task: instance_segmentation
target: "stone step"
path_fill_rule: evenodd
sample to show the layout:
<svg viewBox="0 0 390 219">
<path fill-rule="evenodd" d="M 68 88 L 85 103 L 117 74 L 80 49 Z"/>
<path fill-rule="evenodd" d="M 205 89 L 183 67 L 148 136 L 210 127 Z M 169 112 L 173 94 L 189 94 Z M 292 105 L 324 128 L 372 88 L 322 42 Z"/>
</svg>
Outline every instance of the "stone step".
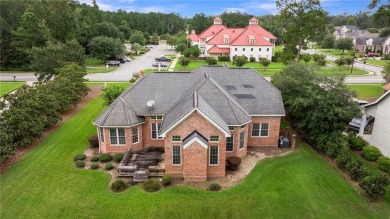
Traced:
<svg viewBox="0 0 390 219">
<path fill-rule="evenodd" d="M 144 169 L 142 169 L 134 171 L 133 180 L 135 182 L 142 182 L 146 181 L 149 177 L 149 171 Z"/>
</svg>

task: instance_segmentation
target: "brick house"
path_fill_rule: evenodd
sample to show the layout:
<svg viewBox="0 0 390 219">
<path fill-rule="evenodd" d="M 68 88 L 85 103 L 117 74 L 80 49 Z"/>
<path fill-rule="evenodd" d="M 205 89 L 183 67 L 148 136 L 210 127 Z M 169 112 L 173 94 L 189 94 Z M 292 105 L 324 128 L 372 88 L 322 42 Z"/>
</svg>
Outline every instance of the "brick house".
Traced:
<svg viewBox="0 0 390 219">
<path fill-rule="evenodd" d="M 254 17 L 249 20 L 249 24 L 243 28 L 230 28 L 223 25 L 223 21 L 220 17 L 216 17 L 212 26 L 211 26 L 198 35 L 192 30 L 190 35 L 188 35 L 189 40 L 191 40 L 192 44 L 198 46 L 204 56 L 211 56 L 216 57 L 222 55 L 229 55 L 231 60 L 236 55 L 240 56 L 244 55 L 249 58 L 253 56 L 257 62 L 261 58 L 266 58 L 271 60 L 275 46 L 276 37 L 258 24 L 258 19 Z"/>
<path fill-rule="evenodd" d="M 190 73 L 151 73 L 140 79 L 132 86 L 125 91 L 92 123 L 97 126 L 99 141 L 99 151 L 105 153 L 122 153 L 129 149 L 135 151 L 148 147 L 160 147 L 164 149 L 165 165 L 165 172 L 176 177 L 182 177 L 186 180 L 203 181 L 210 177 L 221 177 L 225 175 L 226 158 L 232 156 L 245 157 L 248 147 L 259 148 L 278 148 L 278 142 L 281 117 L 285 115 L 282 99 L 280 91 L 254 70 L 247 68 L 232 68 L 225 66 L 203 66 Z"/>
</svg>

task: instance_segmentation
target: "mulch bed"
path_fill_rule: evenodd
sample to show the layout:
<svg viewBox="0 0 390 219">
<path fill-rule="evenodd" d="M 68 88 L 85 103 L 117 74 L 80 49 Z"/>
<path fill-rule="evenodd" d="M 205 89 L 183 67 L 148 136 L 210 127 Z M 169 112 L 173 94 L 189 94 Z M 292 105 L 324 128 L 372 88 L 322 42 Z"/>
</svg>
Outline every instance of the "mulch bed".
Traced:
<svg viewBox="0 0 390 219">
<path fill-rule="evenodd" d="M 15 154 L 6 159 L 0 166 L 0 174 L 3 174 L 5 172 L 13 165 L 23 158 L 28 152 L 34 148 L 39 144 L 47 137 L 60 127 L 60 126 L 70 118 L 77 114 L 88 102 L 98 96 L 103 87 L 102 85 L 95 85 L 97 86 L 90 87 L 90 91 L 89 91 L 87 96 L 83 97 L 76 106 L 74 106 L 68 111 L 62 114 L 62 120 L 58 121 L 57 124 L 46 129 L 41 137 L 37 139 L 34 139 L 32 143 L 25 147 L 18 147 Z"/>
</svg>

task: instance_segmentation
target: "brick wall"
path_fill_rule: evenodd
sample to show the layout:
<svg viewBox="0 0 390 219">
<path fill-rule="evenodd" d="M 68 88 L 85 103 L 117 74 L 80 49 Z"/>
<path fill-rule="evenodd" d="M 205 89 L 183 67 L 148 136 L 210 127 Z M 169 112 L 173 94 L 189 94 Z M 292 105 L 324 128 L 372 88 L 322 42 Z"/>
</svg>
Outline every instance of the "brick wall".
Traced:
<svg viewBox="0 0 390 219">
<path fill-rule="evenodd" d="M 164 142 L 165 146 L 165 172 L 176 177 L 184 177 L 185 180 L 205 180 L 209 177 L 225 176 L 226 150 L 226 140 L 224 134 L 200 115 L 195 112 L 178 125 L 167 134 Z M 219 148 L 219 164 L 216 166 L 209 166 L 209 147 L 207 150 L 196 142 L 184 149 L 183 148 L 182 142 L 172 142 L 172 136 L 180 136 L 181 141 L 195 130 L 208 139 L 212 136 L 219 136 L 219 142 L 208 143 L 209 145 L 218 146 Z M 182 165 L 176 166 L 172 165 L 172 146 L 176 145 L 180 145 L 182 154 Z"/>
<path fill-rule="evenodd" d="M 104 135 L 104 144 L 99 138 L 100 142 L 99 141 L 100 145 L 101 153 L 108 153 L 112 154 L 119 153 L 123 153 L 127 151 L 127 149 L 132 148 L 133 150 L 137 150 L 141 149 L 143 144 L 142 135 L 142 125 L 138 125 L 139 138 L 139 142 L 134 144 L 132 142 L 132 127 L 130 128 L 125 128 L 125 136 L 126 144 L 122 145 L 111 145 L 110 136 L 110 130 L 109 128 L 105 128 L 103 129 Z"/>
<path fill-rule="evenodd" d="M 164 121 L 162 120 L 152 120 L 151 117 L 145 117 L 145 122 L 142 126 L 142 130 L 143 134 L 142 136 L 143 142 L 143 147 L 147 147 L 151 146 L 158 147 L 164 147 L 164 139 L 152 139 L 152 133 L 151 129 L 152 123 L 161 123 Z"/>
<path fill-rule="evenodd" d="M 247 146 L 257 148 L 255 147 L 270 148 L 277 148 L 278 146 L 279 135 L 280 127 L 280 121 L 281 117 L 277 116 L 273 117 L 252 117 L 252 121 L 248 126 L 248 142 Z M 269 133 L 268 137 L 252 137 L 252 127 L 253 123 L 268 123 L 269 125 Z"/>
</svg>

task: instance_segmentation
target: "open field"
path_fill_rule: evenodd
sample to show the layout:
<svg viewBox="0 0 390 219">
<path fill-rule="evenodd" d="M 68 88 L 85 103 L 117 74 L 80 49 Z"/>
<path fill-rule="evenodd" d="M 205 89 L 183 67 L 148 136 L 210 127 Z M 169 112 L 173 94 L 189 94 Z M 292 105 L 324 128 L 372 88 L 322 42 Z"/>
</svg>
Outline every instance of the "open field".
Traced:
<svg viewBox="0 0 390 219">
<path fill-rule="evenodd" d="M 20 87 L 26 83 L 22 82 L 0 82 L 0 97 L 5 95 L 6 94 L 7 94 Z"/>
<path fill-rule="evenodd" d="M 104 109 L 102 98 L 97 98 L 90 101 L 75 117 L 71 118 L 14 166 L 0 177 L 0 196 L 1 218 L 115 218 L 271 218 L 387 218 L 390 213 L 390 196 L 388 192 L 384 201 L 373 204 L 368 201 L 344 179 L 342 175 L 333 168 L 309 146 L 300 141 L 296 150 L 288 155 L 261 161 L 244 181 L 232 188 L 219 192 L 210 192 L 195 188 L 180 186 L 172 186 L 155 193 L 145 193 L 140 186 L 133 186 L 121 193 L 114 193 L 109 190 L 108 185 L 110 177 L 107 173 L 93 170 L 81 170 L 74 167 L 73 162 L 73 155 L 83 152 L 88 144 L 87 137 L 96 134 L 96 128 L 90 123 Z"/>
<path fill-rule="evenodd" d="M 355 91 L 357 95 L 357 99 L 368 100 L 377 98 L 383 94 L 383 85 L 381 84 L 351 84 L 347 85 L 351 90 Z"/>
</svg>

